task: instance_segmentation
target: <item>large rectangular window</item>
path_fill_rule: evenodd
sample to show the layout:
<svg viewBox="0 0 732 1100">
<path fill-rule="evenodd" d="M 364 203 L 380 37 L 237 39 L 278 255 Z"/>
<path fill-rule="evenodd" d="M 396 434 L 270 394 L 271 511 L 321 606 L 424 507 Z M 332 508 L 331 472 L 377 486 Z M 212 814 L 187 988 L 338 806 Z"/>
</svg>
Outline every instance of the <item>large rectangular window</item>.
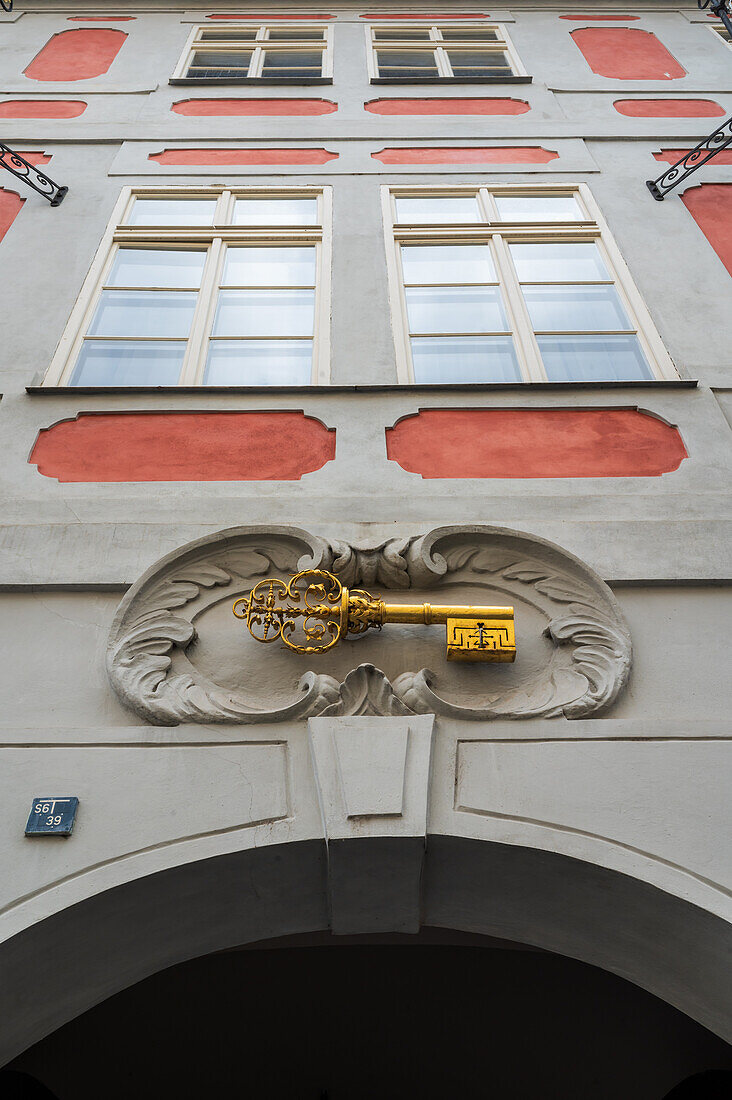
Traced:
<svg viewBox="0 0 732 1100">
<path fill-rule="evenodd" d="M 416 24 L 412 21 L 409 25 L 396 24 L 367 27 L 371 79 L 373 83 L 485 82 L 530 81 L 510 42 L 504 26 L 496 24 Z"/>
<path fill-rule="evenodd" d="M 208 84 L 258 82 L 263 83 L 330 83 L 332 78 L 331 40 L 332 28 L 326 25 L 308 24 L 281 24 L 276 26 L 229 23 L 226 27 L 199 26 L 194 28 L 170 83 L 201 83 Z"/>
<path fill-rule="evenodd" d="M 418 384 L 461 383 L 636 381 L 678 376 L 586 186 L 505 186 L 440 189 L 384 188 L 385 216 L 399 380 Z"/>
<path fill-rule="evenodd" d="M 249 190 L 217 188 L 204 191 L 125 189 L 44 384 L 83 387 L 134 386 L 296 386 L 329 381 L 328 355 L 330 202 L 328 189 Z"/>
</svg>

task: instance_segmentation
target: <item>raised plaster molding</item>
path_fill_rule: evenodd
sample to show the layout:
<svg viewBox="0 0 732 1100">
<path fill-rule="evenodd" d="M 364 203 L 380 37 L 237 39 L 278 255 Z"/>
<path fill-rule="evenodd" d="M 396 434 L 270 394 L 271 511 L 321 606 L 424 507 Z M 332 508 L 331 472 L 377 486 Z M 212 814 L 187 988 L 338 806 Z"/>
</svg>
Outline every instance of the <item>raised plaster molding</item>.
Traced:
<svg viewBox="0 0 732 1100">
<path fill-rule="evenodd" d="M 372 547 L 359 547 L 340 541 L 327 542 L 297 528 L 253 526 L 229 529 L 180 548 L 149 569 L 124 597 L 112 626 L 108 649 L 108 675 L 121 700 L 145 720 L 162 726 L 183 722 L 262 723 L 321 716 L 439 714 L 461 719 L 552 717 L 583 718 L 613 704 L 628 679 L 632 651 L 629 631 L 613 593 L 588 566 L 552 543 L 529 535 L 491 526 L 442 527 L 421 536 L 389 540 Z M 303 668 L 303 657 L 250 641 L 230 612 L 231 603 L 264 576 L 288 574 L 307 567 L 331 569 L 347 586 L 366 585 L 381 593 L 441 588 L 450 602 L 514 603 L 520 656 L 514 666 L 453 666 L 444 662 L 444 638 L 437 628 L 405 628 L 411 635 L 391 626 L 373 638 L 343 643 L 311 669 Z M 407 653 L 411 662 L 425 656 L 439 671 L 404 669 Z M 388 671 L 382 671 L 367 657 L 374 655 Z"/>
</svg>

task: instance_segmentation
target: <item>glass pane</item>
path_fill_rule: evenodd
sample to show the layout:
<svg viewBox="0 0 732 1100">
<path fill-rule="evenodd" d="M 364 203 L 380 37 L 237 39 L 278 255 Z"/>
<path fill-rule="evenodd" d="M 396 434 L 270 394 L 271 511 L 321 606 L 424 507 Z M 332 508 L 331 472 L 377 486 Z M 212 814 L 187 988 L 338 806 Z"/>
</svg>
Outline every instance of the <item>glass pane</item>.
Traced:
<svg viewBox="0 0 732 1100">
<path fill-rule="evenodd" d="M 523 281 L 574 282 L 604 280 L 609 279 L 609 275 L 596 245 L 592 242 L 580 243 L 511 244 L 510 249 L 519 279 Z"/>
<path fill-rule="evenodd" d="M 405 284 L 470 283 L 484 283 L 497 281 L 495 270 L 489 246 L 485 244 L 479 245 L 435 246 L 402 246 L 401 253 Z"/>
<path fill-rule="evenodd" d="M 174 343 L 163 343 L 90 341 L 84 343 L 71 380 L 70 386 L 172 386 L 177 384 L 179 378 L 186 346 L 186 342 Z"/>
<path fill-rule="evenodd" d="M 378 69 L 380 77 L 387 77 L 391 76 L 404 79 L 411 77 L 436 77 L 438 73 L 434 52 L 430 50 L 413 50 L 403 51 L 378 49 L 377 54 Z"/>
<path fill-rule="evenodd" d="M 88 330 L 88 336 L 123 337 L 188 337 L 197 299 L 197 293 L 189 293 L 104 290 Z"/>
<path fill-rule="evenodd" d="M 495 28 L 486 27 L 474 28 L 441 28 L 442 40 L 447 41 L 498 41 L 498 36 Z"/>
<path fill-rule="evenodd" d="M 448 55 L 453 75 L 464 79 L 507 76 L 512 75 L 512 71 L 508 55 L 503 52 L 495 51 L 460 50 L 450 49 Z"/>
<path fill-rule="evenodd" d="M 397 222 L 403 224 L 445 224 L 477 222 L 481 220 L 476 196 L 461 197 L 429 198 L 430 197 L 405 198 L 397 197 L 396 202 Z"/>
<path fill-rule="evenodd" d="M 436 288 L 411 288 L 406 290 L 407 309 L 410 331 L 416 333 L 472 333 L 506 331 L 508 326 L 498 287 Z"/>
<path fill-rule="evenodd" d="M 270 29 L 268 35 L 268 41 L 273 42 L 280 42 L 284 41 L 297 42 L 302 42 L 323 41 L 324 33 L 323 29 L 309 29 L 291 28 L 283 29 L 279 28 L 277 29 Z"/>
<path fill-rule="evenodd" d="M 300 226 L 318 225 L 317 198 L 307 198 L 277 199 L 236 199 L 233 224 L 253 226 L 281 226 L 285 225 Z"/>
<path fill-rule="evenodd" d="M 203 42 L 226 41 L 248 43 L 256 40 L 257 28 L 247 28 L 243 29 L 207 29 L 201 32 L 197 40 Z"/>
<path fill-rule="evenodd" d="M 374 31 L 374 40 L 378 42 L 399 41 L 430 41 L 430 32 L 428 28 L 376 28 Z"/>
<path fill-rule="evenodd" d="M 505 196 L 495 195 L 500 219 L 509 222 L 582 220 L 584 216 L 574 196 Z"/>
<path fill-rule="evenodd" d="M 442 338 L 413 338 L 411 342 L 415 382 L 424 384 L 441 383 L 481 383 L 522 381 L 511 337 L 463 337 L 450 339 Z"/>
<path fill-rule="evenodd" d="M 310 384 L 312 371 L 312 343 L 308 340 L 294 341 L 212 341 L 209 346 L 209 352 L 204 381 L 205 385 L 270 385 L 297 386 Z"/>
<path fill-rule="evenodd" d="M 252 55 L 251 51 L 232 52 L 226 51 L 196 51 L 187 74 L 189 77 L 230 78 L 243 77 L 247 76 Z"/>
<path fill-rule="evenodd" d="M 537 331 L 575 331 L 624 330 L 632 328 L 615 288 L 611 286 L 526 286 L 523 291 L 533 327 Z"/>
<path fill-rule="evenodd" d="M 114 286 L 141 287 L 169 287 L 196 288 L 200 286 L 207 251 L 197 251 L 135 249 L 125 247 L 118 249 L 105 285 Z"/>
<path fill-rule="evenodd" d="M 234 286 L 315 286 L 315 247 L 305 247 L 276 248 L 270 247 L 238 247 L 230 246 L 227 251 L 222 284 Z"/>
<path fill-rule="evenodd" d="M 322 68 L 322 51 L 282 50 L 273 51 L 267 50 L 265 53 L 261 76 L 267 77 L 309 78 L 321 76 Z"/>
<path fill-rule="evenodd" d="M 651 371 L 635 336 L 614 335 L 610 336 L 584 336 L 575 337 L 545 336 L 537 338 L 549 381 L 631 381 L 652 379 L 654 375 Z"/>
<path fill-rule="evenodd" d="M 292 336 L 312 336 L 314 328 L 314 290 L 285 291 L 235 290 L 220 291 L 212 335 L 219 336 Z"/>
<path fill-rule="evenodd" d="M 216 199 L 150 199 L 136 198 L 130 216 L 126 224 L 134 226 L 212 226 L 216 204 Z"/>
</svg>

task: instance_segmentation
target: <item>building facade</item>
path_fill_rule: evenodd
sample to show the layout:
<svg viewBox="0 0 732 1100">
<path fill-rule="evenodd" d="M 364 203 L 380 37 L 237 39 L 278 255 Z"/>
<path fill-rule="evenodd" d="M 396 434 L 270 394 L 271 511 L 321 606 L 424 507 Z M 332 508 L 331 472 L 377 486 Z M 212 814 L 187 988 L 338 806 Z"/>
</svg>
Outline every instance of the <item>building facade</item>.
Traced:
<svg viewBox="0 0 732 1100">
<path fill-rule="evenodd" d="M 5 171 L 0 179 L 0 245 L 4 272 L 0 591 L 3 693 L 0 942 L 0 1088 L 19 1096 L 202 1095 L 225 1089 L 270 1098 L 476 1095 L 570 1097 L 712 1096 L 732 1069 L 730 972 L 729 473 L 732 462 L 732 160 L 724 152 L 659 204 L 644 185 L 732 114 L 732 54 L 723 27 L 695 4 L 653 0 L 578 9 L 549 0 L 514 0 L 505 10 L 459 3 L 305 4 L 27 0 L 0 17 L 0 137 L 70 192 L 56 209 Z M 298 598 L 268 582 L 317 569 L 390 605 L 514 607 L 516 661 L 449 662 L 441 624 L 386 624 L 314 654 L 257 642 L 231 608 L 260 583 L 274 599 Z M 68 801 L 79 799 L 72 834 L 61 837 Z"/>
</svg>

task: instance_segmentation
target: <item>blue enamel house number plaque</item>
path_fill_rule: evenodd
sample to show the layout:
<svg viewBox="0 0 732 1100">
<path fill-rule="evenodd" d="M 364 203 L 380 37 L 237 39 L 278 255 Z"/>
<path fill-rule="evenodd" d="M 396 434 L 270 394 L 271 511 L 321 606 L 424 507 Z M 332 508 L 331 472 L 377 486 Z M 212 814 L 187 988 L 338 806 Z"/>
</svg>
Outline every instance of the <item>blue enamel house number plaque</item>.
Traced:
<svg viewBox="0 0 732 1100">
<path fill-rule="evenodd" d="M 34 797 L 25 832 L 25 836 L 55 835 L 67 837 L 72 833 L 77 809 L 79 801 L 78 797 L 68 796 Z"/>
</svg>

